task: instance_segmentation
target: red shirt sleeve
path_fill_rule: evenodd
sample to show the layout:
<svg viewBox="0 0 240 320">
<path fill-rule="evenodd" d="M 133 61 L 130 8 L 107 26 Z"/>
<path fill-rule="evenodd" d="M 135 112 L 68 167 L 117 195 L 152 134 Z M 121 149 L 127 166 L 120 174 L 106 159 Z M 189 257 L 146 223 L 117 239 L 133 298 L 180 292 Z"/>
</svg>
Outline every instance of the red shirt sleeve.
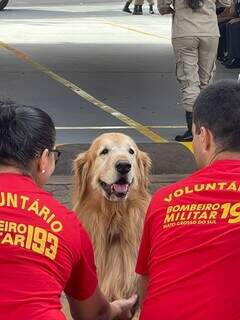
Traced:
<svg viewBox="0 0 240 320">
<path fill-rule="evenodd" d="M 151 246 L 150 237 L 150 233 L 149 226 L 148 217 L 151 211 L 151 203 L 150 205 L 147 212 L 144 224 L 143 234 L 142 237 L 138 254 L 138 257 L 135 272 L 141 275 L 148 275 L 148 263 Z"/>
<path fill-rule="evenodd" d="M 98 282 L 95 263 L 94 258 L 93 248 L 90 240 L 87 234 L 82 227 L 80 231 L 81 233 L 81 253 L 79 261 L 74 265 L 71 275 L 64 290 L 66 294 L 78 300 L 83 300 L 87 299 L 92 296 L 96 289 Z"/>
</svg>

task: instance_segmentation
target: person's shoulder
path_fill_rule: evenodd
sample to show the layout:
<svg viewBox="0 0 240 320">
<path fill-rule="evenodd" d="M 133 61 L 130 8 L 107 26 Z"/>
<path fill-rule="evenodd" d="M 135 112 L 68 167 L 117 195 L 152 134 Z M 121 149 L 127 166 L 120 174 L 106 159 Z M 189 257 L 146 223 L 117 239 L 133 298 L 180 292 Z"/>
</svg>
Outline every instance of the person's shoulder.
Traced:
<svg viewBox="0 0 240 320">
<path fill-rule="evenodd" d="M 168 206 L 169 202 L 169 198 L 172 193 L 178 190 L 180 190 L 185 186 L 189 185 L 190 184 L 196 183 L 209 171 L 209 167 L 205 167 L 205 168 L 198 170 L 195 172 L 178 181 L 167 186 L 159 189 L 153 194 L 152 199 L 150 205 L 152 213 L 153 212 L 157 210 L 166 208 Z"/>
<path fill-rule="evenodd" d="M 152 199 L 160 199 L 162 198 L 171 191 L 177 189 L 182 186 L 187 184 L 202 174 L 205 169 L 201 169 L 187 176 L 176 182 L 170 184 L 164 187 L 157 190 L 154 194 Z"/>
</svg>

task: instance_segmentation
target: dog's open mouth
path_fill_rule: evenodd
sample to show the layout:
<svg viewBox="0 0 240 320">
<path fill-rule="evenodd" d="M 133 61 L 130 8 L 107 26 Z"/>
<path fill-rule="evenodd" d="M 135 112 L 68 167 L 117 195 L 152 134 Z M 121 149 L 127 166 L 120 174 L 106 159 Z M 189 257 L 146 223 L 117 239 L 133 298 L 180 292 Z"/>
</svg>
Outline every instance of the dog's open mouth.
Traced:
<svg viewBox="0 0 240 320">
<path fill-rule="evenodd" d="M 122 198 L 122 199 L 126 197 L 129 191 L 130 187 L 130 183 L 124 178 L 123 178 L 112 184 L 108 184 L 103 181 L 100 180 L 100 184 L 103 189 L 108 197 L 109 198 L 113 195 L 114 195 L 118 198 Z"/>
</svg>

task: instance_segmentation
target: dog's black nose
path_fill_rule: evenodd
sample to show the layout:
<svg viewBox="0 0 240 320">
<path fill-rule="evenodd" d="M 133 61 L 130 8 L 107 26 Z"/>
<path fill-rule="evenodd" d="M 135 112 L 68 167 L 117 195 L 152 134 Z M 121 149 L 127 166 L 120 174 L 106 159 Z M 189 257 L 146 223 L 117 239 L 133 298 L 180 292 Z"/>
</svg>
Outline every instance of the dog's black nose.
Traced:
<svg viewBox="0 0 240 320">
<path fill-rule="evenodd" d="M 127 161 L 118 161 L 116 164 L 116 168 L 119 173 L 123 175 L 128 173 L 131 169 L 131 164 Z"/>
</svg>

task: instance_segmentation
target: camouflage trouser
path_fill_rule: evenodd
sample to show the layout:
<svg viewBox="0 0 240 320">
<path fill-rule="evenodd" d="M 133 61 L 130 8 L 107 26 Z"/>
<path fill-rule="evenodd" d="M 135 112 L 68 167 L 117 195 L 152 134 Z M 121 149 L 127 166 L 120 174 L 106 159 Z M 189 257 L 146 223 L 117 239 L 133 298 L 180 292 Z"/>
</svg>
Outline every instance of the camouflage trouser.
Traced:
<svg viewBox="0 0 240 320">
<path fill-rule="evenodd" d="M 135 0 L 136 1 L 133 0 L 129 0 L 129 2 L 133 2 L 134 1 L 134 5 L 143 5 L 144 4 L 144 0 Z M 147 0 L 147 1 L 149 4 L 150 5 L 154 5 L 154 0 Z"/>
<path fill-rule="evenodd" d="M 219 38 L 217 37 L 180 37 L 172 39 L 172 42 L 175 53 L 176 59 L 176 71 L 177 79 L 180 84 L 182 95 L 182 99 L 184 110 L 192 112 L 194 103 L 196 99 L 200 92 L 200 90 L 208 86 L 213 79 L 214 72 Z"/>
</svg>

